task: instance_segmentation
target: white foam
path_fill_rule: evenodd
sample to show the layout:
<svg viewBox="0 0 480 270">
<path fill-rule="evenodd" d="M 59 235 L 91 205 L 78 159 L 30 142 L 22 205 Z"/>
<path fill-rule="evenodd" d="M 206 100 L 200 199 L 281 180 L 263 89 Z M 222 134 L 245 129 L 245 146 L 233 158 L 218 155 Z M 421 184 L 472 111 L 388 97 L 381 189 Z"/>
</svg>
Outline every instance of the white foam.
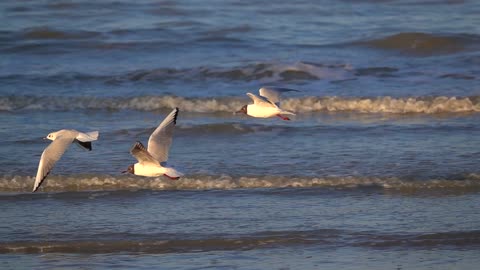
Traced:
<svg viewBox="0 0 480 270">
<path fill-rule="evenodd" d="M 394 98 L 388 97 L 362 98 L 351 98 L 329 97 L 322 98 L 314 97 L 310 97 L 295 99 L 287 99 L 282 104 L 283 108 L 299 112 L 330 111 L 330 112 L 345 111 L 355 111 L 365 113 L 395 113 L 399 114 L 412 113 L 422 113 L 426 114 L 445 113 L 480 112 L 480 104 L 467 97 L 461 98 L 440 96 L 442 97 L 428 98 L 424 97 L 416 98 Z"/>
<path fill-rule="evenodd" d="M 320 187 L 343 188 L 374 187 L 392 190 L 400 189 L 480 189 L 480 177 L 476 174 L 469 174 L 463 179 L 458 180 L 436 179 L 431 179 L 423 181 L 413 180 L 407 180 L 391 177 L 355 177 L 351 176 L 339 177 L 300 177 L 278 176 L 252 176 L 234 177 L 227 175 L 197 175 L 184 177 L 176 181 L 169 180 L 162 177 L 154 178 L 149 178 L 129 176 L 112 176 L 108 175 L 88 176 L 77 175 L 67 176 L 52 176 L 47 179 L 42 187 L 42 191 L 74 191 L 97 190 L 137 190 L 141 189 L 158 190 L 204 190 L 219 189 L 223 190 L 238 189 L 269 188 L 307 188 Z M 0 180 L 0 192 L 30 192 L 35 177 L 26 176 L 2 176 Z"/>
<path fill-rule="evenodd" d="M 64 97 L 0 97 L 0 110 L 12 111 L 21 110 L 72 110 L 77 109 L 100 110 L 129 110 L 150 111 L 180 107 L 182 111 L 204 113 L 227 112 L 234 112 L 251 101 L 244 97 L 208 98 L 188 98 L 173 96 L 143 96 L 129 99 L 125 98 Z M 438 97 L 396 98 L 391 97 L 355 98 L 335 97 L 306 97 L 285 99 L 282 103 L 283 109 L 294 111 L 298 113 L 326 111 L 334 112 L 388 113 L 403 114 L 414 113 L 423 114 L 480 112 L 480 97 L 450 97 L 442 96 Z"/>
</svg>

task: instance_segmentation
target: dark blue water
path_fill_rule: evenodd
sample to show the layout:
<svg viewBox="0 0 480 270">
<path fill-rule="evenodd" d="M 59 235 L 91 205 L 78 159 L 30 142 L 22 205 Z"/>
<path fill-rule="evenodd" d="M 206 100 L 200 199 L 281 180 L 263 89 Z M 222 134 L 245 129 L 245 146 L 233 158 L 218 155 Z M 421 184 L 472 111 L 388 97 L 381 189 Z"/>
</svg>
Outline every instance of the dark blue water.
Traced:
<svg viewBox="0 0 480 270">
<path fill-rule="evenodd" d="M 475 1 L 256 1 L 97 1 L 5 1 L 0 4 L 0 132 L 0 264 L 3 269 L 101 268 L 240 269 L 472 269 L 477 265 L 480 242 L 478 206 L 480 195 L 480 86 L 480 4 Z M 150 134 L 174 106 L 180 109 L 169 161 L 187 175 L 179 181 L 123 175 L 119 173 L 136 161 L 128 151 L 136 139 L 146 144 Z M 37 194 L 30 194 L 41 153 L 49 143 L 41 139 L 51 132 L 68 127 L 82 131 L 101 131 L 91 153 L 72 146 L 56 165 Z M 250 101 L 245 92 L 255 92 L 265 84 L 302 90 L 285 96 L 281 107 L 297 112 L 290 122 L 278 119 L 257 119 L 232 114 Z"/>
</svg>

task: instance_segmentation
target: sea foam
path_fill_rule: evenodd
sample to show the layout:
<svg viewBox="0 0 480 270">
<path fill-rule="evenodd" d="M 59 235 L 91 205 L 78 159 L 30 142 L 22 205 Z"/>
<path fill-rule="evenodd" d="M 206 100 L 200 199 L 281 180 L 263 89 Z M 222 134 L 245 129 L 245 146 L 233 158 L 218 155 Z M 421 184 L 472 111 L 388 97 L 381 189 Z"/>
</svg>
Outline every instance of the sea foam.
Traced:
<svg viewBox="0 0 480 270">
<path fill-rule="evenodd" d="M 237 177 L 226 175 L 193 175 L 181 178 L 180 180 L 174 181 L 162 177 L 154 178 L 127 176 L 98 175 L 94 176 L 85 175 L 52 176 L 47 179 L 41 188 L 42 191 L 83 191 L 106 190 L 211 190 L 253 189 L 290 188 L 329 188 L 352 189 L 368 187 L 380 188 L 388 190 L 447 190 L 451 189 L 472 190 L 480 190 L 480 178 L 478 174 L 471 173 L 460 179 L 441 179 L 411 180 L 392 177 L 360 177 L 348 176 L 304 177 L 266 175 L 268 176 L 243 176 Z M 0 192 L 30 192 L 33 186 L 34 176 L 0 176 Z"/>
<path fill-rule="evenodd" d="M 251 101 L 246 98 L 234 97 L 188 98 L 176 96 L 142 96 L 129 98 L 117 97 L 55 97 L 43 96 L 39 97 L 31 96 L 5 96 L 0 98 L 0 111 L 39 110 L 67 111 L 72 110 L 107 110 L 111 111 L 124 110 L 152 111 L 159 110 L 165 110 L 178 107 L 183 111 L 201 113 L 215 113 L 234 112 Z M 326 97 L 306 96 L 308 97 L 286 98 L 281 105 L 284 109 L 302 113 L 320 112 L 324 111 L 331 112 L 389 113 L 402 114 L 416 113 L 423 114 L 452 113 L 465 113 L 480 112 L 480 96 L 464 97 L 450 97 L 446 96 L 430 97 L 403 97 L 397 98 L 388 96 L 374 97 L 340 97 L 336 96 Z"/>
</svg>

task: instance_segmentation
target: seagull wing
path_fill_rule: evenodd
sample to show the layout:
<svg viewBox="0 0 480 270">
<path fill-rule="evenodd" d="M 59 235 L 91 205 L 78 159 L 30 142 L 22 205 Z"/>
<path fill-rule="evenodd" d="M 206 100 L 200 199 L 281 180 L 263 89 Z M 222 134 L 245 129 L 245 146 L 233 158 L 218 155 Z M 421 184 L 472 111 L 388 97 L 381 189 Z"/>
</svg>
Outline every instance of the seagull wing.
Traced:
<svg viewBox="0 0 480 270">
<path fill-rule="evenodd" d="M 155 130 L 151 135 L 148 142 L 148 151 L 152 157 L 156 159 L 159 163 L 166 162 L 168 158 L 170 145 L 171 146 L 174 128 L 175 127 L 179 109 L 175 108 L 162 122 Z"/>
<path fill-rule="evenodd" d="M 255 105 L 263 107 L 276 107 L 278 106 L 274 103 L 270 102 L 271 101 L 266 98 L 261 96 L 256 96 L 256 95 L 251 93 L 247 93 L 247 94 L 253 101 Z"/>
<path fill-rule="evenodd" d="M 44 150 L 41 156 L 34 185 L 33 192 L 35 192 L 40 186 L 44 180 L 48 175 L 56 163 L 61 157 L 73 141 L 74 139 L 73 137 L 65 136 L 59 136 Z"/>
<path fill-rule="evenodd" d="M 130 151 L 131 154 L 137 159 L 139 163 L 145 164 L 149 163 L 151 164 L 160 165 L 159 161 L 156 160 L 147 150 L 142 143 L 137 141 L 132 147 Z"/>
<path fill-rule="evenodd" d="M 272 87 L 263 87 L 259 89 L 260 96 L 264 97 L 270 101 L 271 102 L 278 105 L 280 101 L 281 95 L 286 92 L 293 92 L 291 91 L 297 92 L 301 92 L 298 90 L 288 88 Z"/>
<path fill-rule="evenodd" d="M 92 149 L 92 143 L 90 142 L 97 140 L 98 138 L 99 133 L 98 131 L 95 131 L 86 133 L 78 132 L 77 131 L 77 135 L 75 138 L 74 142 L 76 143 L 83 148 L 88 150 L 91 151 Z"/>
</svg>

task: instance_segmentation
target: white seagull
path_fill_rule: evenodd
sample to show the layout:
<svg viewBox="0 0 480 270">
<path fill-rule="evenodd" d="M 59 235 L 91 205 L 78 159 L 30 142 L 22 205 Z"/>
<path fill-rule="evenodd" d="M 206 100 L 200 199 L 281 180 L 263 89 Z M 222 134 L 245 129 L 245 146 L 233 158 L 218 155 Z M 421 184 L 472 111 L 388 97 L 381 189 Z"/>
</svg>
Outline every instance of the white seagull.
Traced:
<svg viewBox="0 0 480 270">
<path fill-rule="evenodd" d="M 250 116 L 260 118 L 268 118 L 272 117 L 277 116 L 285 120 L 289 120 L 291 119 L 283 115 L 295 115 L 295 113 L 290 111 L 284 110 L 280 108 L 280 95 L 285 92 L 294 91 L 299 92 L 299 90 L 289 89 L 290 88 L 268 87 L 261 87 L 259 91 L 260 96 L 250 93 L 246 94 L 253 100 L 253 104 L 244 105 L 237 113 L 243 113 Z"/>
<path fill-rule="evenodd" d="M 179 109 L 175 108 L 162 122 L 151 135 L 148 142 L 148 148 L 146 149 L 141 142 L 137 141 L 130 150 L 130 152 L 139 162 L 129 166 L 127 170 L 122 173 L 129 173 L 142 176 L 155 177 L 163 175 L 173 180 L 179 179 L 179 178 L 184 175 L 172 167 L 167 167 L 166 162 L 168 158 L 170 145 L 171 147 L 173 133 Z"/>
<path fill-rule="evenodd" d="M 37 191 L 40 186 L 45 179 L 53 168 L 55 164 L 61 157 L 70 145 L 74 142 L 80 146 L 90 151 L 92 150 L 92 146 L 91 142 L 97 140 L 99 132 L 95 131 L 86 133 L 84 133 L 74 130 L 68 130 L 64 129 L 49 134 L 45 139 L 53 140 L 50 144 L 43 152 L 40 159 L 36 177 L 32 193 L 33 192 Z"/>
</svg>

